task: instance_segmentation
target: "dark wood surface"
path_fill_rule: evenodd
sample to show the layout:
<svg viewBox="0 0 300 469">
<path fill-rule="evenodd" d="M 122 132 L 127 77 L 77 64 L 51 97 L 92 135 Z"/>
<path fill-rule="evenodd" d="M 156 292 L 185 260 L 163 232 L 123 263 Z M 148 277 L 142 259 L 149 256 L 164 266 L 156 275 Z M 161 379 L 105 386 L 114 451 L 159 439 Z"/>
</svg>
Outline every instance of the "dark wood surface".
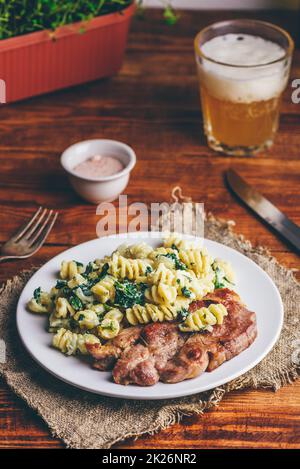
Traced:
<svg viewBox="0 0 300 469">
<path fill-rule="evenodd" d="M 59 164 L 60 152 L 70 144 L 81 139 L 101 137 L 117 139 L 127 142 L 136 150 L 138 161 L 126 191 L 129 202 L 169 201 L 172 187 L 177 184 L 196 201 L 204 202 L 206 210 L 224 218 L 236 220 L 236 229 L 254 244 L 264 244 L 286 267 L 299 268 L 299 258 L 228 192 L 224 184 L 224 171 L 231 166 L 235 168 L 293 220 L 300 225 L 300 196 L 299 192 L 300 172 L 300 105 L 292 104 L 290 85 L 285 93 L 280 130 L 274 147 L 269 152 L 253 158 L 230 158 L 215 154 L 207 148 L 203 134 L 193 53 L 193 38 L 198 30 L 213 21 L 241 15 L 237 13 L 222 13 L 198 12 L 182 13 L 180 23 L 172 28 L 162 24 L 159 12 L 150 12 L 147 21 L 134 21 L 125 62 L 120 74 L 112 79 L 97 82 L 0 108 L 0 243 L 5 241 L 24 220 L 32 214 L 37 205 L 57 208 L 60 213 L 58 221 L 45 246 L 32 259 L 0 264 L 0 281 L 4 281 L 26 268 L 43 263 L 68 247 L 96 237 L 95 227 L 98 220 L 94 207 L 83 202 L 73 193 Z M 300 383 L 282 388 L 279 392 L 263 391 L 236 392 L 226 397 L 218 408 L 200 417 L 185 418 L 183 422 L 153 436 L 147 436 L 117 445 L 123 448 L 226 448 L 236 447 L 293 448 L 300 446 Z M 62 443 L 51 436 L 44 422 L 8 389 L 4 381 L 0 381 L 0 448 L 47 447 L 62 447 Z M 244 12 L 242 16 L 258 17 L 281 24 L 296 34 L 296 18 L 287 14 Z M 291 78 L 300 77 L 300 52 L 296 51 Z"/>
</svg>

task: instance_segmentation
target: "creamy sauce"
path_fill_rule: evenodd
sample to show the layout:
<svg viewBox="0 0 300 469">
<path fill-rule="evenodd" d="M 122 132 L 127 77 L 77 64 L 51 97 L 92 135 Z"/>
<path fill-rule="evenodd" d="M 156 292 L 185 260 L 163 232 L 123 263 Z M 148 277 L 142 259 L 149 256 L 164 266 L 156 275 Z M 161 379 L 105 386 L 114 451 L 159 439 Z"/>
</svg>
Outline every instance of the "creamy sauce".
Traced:
<svg viewBox="0 0 300 469">
<path fill-rule="evenodd" d="M 74 171 L 79 175 L 85 177 L 104 177 L 113 175 L 123 170 L 124 168 L 123 164 L 116 158 L 111 156 L 98 155 L 94 155 L 86 160 L 79 164 L 74 167 Z"/>
</svg>

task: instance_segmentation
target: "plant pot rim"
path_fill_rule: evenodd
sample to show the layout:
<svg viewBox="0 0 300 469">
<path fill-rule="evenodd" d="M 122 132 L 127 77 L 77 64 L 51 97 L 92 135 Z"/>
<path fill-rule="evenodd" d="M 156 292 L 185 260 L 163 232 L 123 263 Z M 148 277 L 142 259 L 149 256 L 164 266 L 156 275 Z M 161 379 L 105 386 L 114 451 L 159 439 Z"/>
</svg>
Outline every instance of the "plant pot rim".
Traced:
<svg viewBox="0 0 300 469">
<path fill-rule="evenodd" d="M 132 16 L 136 8 L 135 2 L 133 2 L 122 10 L 98 16 L 90 20 L 73 23 L 59 27 L 55 31 L 55 40 L 56 40 L 75 34 L 73 33 L 80 34 L 83 27 L 87 32 L 101 27 L 106 27 L 116 23 L 126 21 L 128 17 Z M 53 31 L 49 30 L 43 30 L 0 40 L 0 52 L 31 45 L 37 43 L 53 41 Z"/>
</svg>

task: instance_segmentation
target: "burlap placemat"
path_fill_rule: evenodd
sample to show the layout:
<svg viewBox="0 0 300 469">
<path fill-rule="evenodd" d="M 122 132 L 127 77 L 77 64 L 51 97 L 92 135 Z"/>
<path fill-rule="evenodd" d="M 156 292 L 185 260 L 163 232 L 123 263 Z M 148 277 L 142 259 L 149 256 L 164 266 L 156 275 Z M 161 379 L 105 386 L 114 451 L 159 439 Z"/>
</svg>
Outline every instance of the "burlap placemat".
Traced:
<svg viewBox="0 0 300 469">
<path fill-rule="evenodd" d="M 282 296 L 285 312 L 284 326 L 279 340 L 274 348 L 262 362 L 246 374 L 224 386 L 207 392 L 185 398 L 156 401 L 129 401 L 98 396 L 74 388 L 59 381 L 44 371 L 28 356 L 18 338 L 15 322 L 16 304 L 21 291 L 33 272 L 24 272 L 10 280 L 0 289 L 0 335 L 6 346 L 6 361 L 0 364 L 0 372 L 5 378 L 10 387 L 41 415 L 54 435 L 62 439 L 69 448 L 109 448 L 115 443 L 126 438 L 158 431 L 171 425 L 180 420 L 183 415 L 200 414 L 220 402 L 226 392 L 244 388 L 269 388 L 275 390 L 297 378 L 300 370 L 299 364 L 300 360 L 299 345 L 300 331 L 300 285 L 295 279 L 291 270 L 287 270 L 268 254 L 265 248 L 253 248 L 250 243 L 239 236 L 233 234 L 230 222 L 225 222 L 209 217 L 205 225 L 205 237 L 220 242 L 237 250 L 246 255 L 263 268 L 275 282 Z"/>
</svg>

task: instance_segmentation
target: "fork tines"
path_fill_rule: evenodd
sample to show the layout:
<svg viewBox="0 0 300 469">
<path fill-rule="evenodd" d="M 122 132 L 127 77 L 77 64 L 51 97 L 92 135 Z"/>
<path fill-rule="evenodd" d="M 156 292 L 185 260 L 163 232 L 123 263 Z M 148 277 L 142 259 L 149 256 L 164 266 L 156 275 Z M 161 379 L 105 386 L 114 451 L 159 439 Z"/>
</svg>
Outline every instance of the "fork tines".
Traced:
<svg viewBox="0 0 300 469">
<path fill-rule="evenodd" d="M 49 210 L 40 206 L 36 212 L 30 220 L 18 230 L 11 240 L 16 243 L 24 242 L 31 247 L 35 246 L 36 247 L 40 245 L 44 242 L 51 230 L 55 222 L 59 212 L 54 212 L 53 209 Z"/>
</svg>

